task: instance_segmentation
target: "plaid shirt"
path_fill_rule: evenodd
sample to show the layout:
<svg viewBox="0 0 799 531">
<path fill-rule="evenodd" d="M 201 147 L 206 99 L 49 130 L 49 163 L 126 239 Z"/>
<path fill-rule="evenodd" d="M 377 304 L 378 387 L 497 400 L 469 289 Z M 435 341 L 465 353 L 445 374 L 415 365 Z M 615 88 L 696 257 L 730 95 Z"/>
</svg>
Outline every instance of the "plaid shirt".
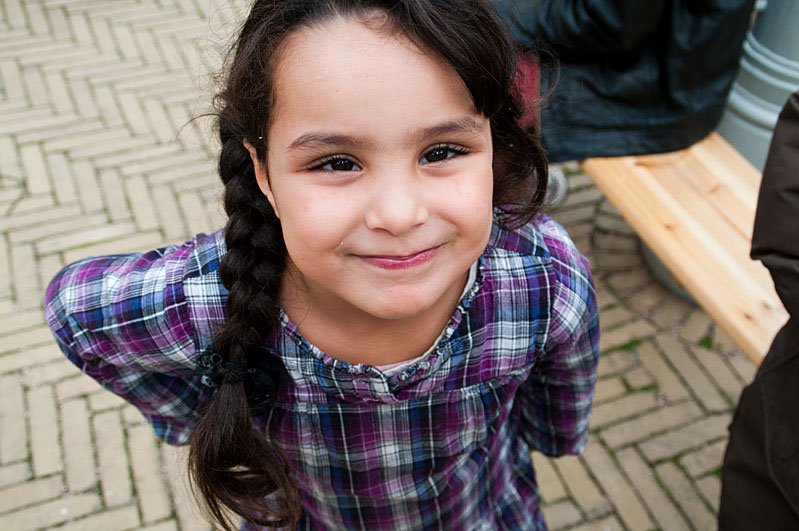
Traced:
<svg viewBox="0 0 799 531">
<path fill-rule="evenodd" d="M 598 320 L 595 292 L 587 262 L 576 250 L 563 229 L 549 218 L 543 217 L 512 233 L 495 228 L 480 260 L 476 284 L 462 297 L 438 345 L 418 362 L 389 377 L 370 365 L 353 364 L 331 357 L 307 342 L 284 313 L 268 341 L 268 352 L 280 356 L 292 378 L 266 415 L 255 420 L 287 456 L 303 502 L 302 529 L 544 529 L 530 453 L 532 448 L 551 456 L 581 452 L 585 444 L 598 360 Z M 164 442 L 184 444 L 198 411 L 211 397 L 194 370 L 198 354 L 211 345 L 226 316 L 226 291 L 218 277 L 218 265 L 225 252 L 222 230 L 185 243 L 141 254 L 95 257 L 70 265 L 57 275 L 46 292 L 46 315 L 62 350 L 81 370 L 140 409 Z"/>
</svg>

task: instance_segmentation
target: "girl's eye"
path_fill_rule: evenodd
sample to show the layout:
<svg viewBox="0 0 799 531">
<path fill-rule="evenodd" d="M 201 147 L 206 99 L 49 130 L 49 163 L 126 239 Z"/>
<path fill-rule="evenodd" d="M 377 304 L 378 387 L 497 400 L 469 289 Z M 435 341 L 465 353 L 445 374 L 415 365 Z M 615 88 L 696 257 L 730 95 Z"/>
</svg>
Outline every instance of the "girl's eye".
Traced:
<svg viewBox="0 0 799 531">
<path fill-rule="evenodd" d="M 467 153 L 466 149 L 457 146 L 449 145 L 436 145 L 421 157 L 420 162 L 423 164 L 442 161 L 459 155 L 463 155 Z"/>
<path fill-rule="evenodd" d="M 341 157 L 331 157 L 322 160 L 310 167 L 310 170 L 318 170 L 340 172 L 359 171 L 361 168 L 350 159 Z"/>
</svg>

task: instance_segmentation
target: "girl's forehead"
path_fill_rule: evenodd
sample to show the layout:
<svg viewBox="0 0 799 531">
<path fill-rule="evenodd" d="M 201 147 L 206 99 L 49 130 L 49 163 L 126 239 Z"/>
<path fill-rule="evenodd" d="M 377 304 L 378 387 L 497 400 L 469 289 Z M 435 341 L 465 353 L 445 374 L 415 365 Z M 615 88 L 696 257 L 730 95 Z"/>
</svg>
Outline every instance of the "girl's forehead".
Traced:
<svg viewBox="0 0 799 531">
<path fill-rule="evenodd" d="M 275 97 L 272 120 L 273 126 L 277 121 L 289 127 L 298 120 L 311 118 L 322 123 L 333 121 L 357 121 L 367 115 L 372 120 L 384 119 L 387 126 L 401 126 L 428 116 L 435 121 L 438 115 L 475 115 L 474 106 L 467 88 L 453 67 L 434 54 L 422 50 L 402 34 L 391 34 L 382 27 L 377 29 L 353 19 L 341 17 L 303 28 L 286 38 L 274 71 Z"/>
</svg>

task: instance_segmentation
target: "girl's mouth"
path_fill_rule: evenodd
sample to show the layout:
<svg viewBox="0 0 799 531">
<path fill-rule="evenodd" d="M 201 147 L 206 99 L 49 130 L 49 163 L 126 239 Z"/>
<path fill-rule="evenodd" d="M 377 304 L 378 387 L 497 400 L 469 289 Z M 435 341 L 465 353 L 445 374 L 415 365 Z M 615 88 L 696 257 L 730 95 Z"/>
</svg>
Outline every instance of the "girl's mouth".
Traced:
<svg viewBox="0 0 799 531">
<path fill-rule="evenodd" d="M 419 252 L 407 255 L 355 255 L 359 258 L 369 264 L 383 269 L 392 270 L 398 270 L 416 268 L 430 261 L 438 251 L 441 246 L 436 246 Z"/>
</svg>

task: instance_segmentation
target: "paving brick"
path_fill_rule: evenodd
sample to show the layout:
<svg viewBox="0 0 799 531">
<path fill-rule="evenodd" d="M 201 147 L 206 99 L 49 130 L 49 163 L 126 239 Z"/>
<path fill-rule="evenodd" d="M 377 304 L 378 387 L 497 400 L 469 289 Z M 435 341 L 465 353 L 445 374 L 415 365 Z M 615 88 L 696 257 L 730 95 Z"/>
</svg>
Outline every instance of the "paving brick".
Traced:
<svg viewBox="0 0 799 531">
<path fill-rule="evenodd" d="M 121 411 L 124 424 L 127 426 L 145 423 L 147 422 L 142 413 L 135 407 L 131 405 L 127 405 Z"/>
<path fill-rule="evenodd" d="M 96 393 L 89 396 L 89 403 L 92 411 L 102 411 L 113 408 L 119 408 L 125 405 L 127 403 L 120 397 L 110 392 L 105 392 L 101 393 Z"/>
<path fill-rule="evenodd" d="M 625 270 L 629 270 L 644 267 L 640 253 L 636 250 L 632 251 L 616 252 L 608 252 L 606 251 L 596 254 L 596 259 L 594 265 L 604 271 L 612 272 Z"/>
<path fill-rule="evenodd" d="M 666 531 L 679 531 L 689 528 L 688 524 L 672 501 L 655 480 L 653 471 L 645 461 L 634 448 L 628 448 L 619 451 L 617 455 L 618 461 L 622 469 L 631 483 L 632 487 L 638 493 L 654 519 L 657 527 Z"/>
<path fill-rule="evenodd" d="M 700 366 L 679 341 L 667 335 L 661 334 L 655 337 L 655 341 L 671 364 L 675 367 L 676 371 L 688 385 L 704 408 L 712 412 L 724 411 L 729 409 L 729 404 L 720 394 L 716 386 L 704 372 Z"/>
<path fill-rule="evenodd" d="M 621 524 L 615 516 L 609 516 L 609 517 L 587 522 L 581 525 L 570 528 L 570 531 L 621 531 L 624 529 Z"/>
<path fill-rule="evenodd" d="M 619 325 L 635 318 L 636 316 L 623 306 L 618 306 L 611 309 L 602 311 L 600 313 L 600 322 L 601 330 L 603 333 L 618 326 Z"/>
<path fill-rule="evenodd" d="M 620 350 L 615 352 L 604 354 L 600 356 L 597 374 L 600 378 L 621 373 L 638 365 L 638 360 L 634 353 L 628 350 Z"/>
<path fill-rule="evenodd" d="M 692 342 L 697 342 L 708 335 L 712 322 L 706 313 L 702 310 L 697 308 L 690 314 L 680 330 L 680 335 L 685 339 Z"/>
<path fill-rule="evenodd" d="M 77 369 L 71 362 L 63 358 L 47 364 L 28 369 L 24 373 L 24 379 L 26 384 L 30 386 L 37 386 L 48 383 L 52 383 L 63 378 L 74 375 Z"/>
<path fill-rule="evenodd" d="M 601 191 L 595 187 L 591 186 L 575 189 L 571 189 L 562 208 L 566 209 L 567 208 L 580 205 L 589 204 L 595 205 L 601 201 L 604 197 Z"/>
<path fill-rule="evenodd" d="M 21 377 L 17 375 L 5 375 L 0 377 L 0 387 L 3 391 L 3 396 L 0 402 L 0 445 L 0 463 L 5 464 L 28 458 L 27 437 L 27 430 L 24 416 L 25 406 Z"/>
<path fill-rule="evenodd" d="M 654 384 L 652 377 L 648 374 L 646 370 L 640 367 L 627 371 L 624 375 L 624 380 L 631 389 L 639 389 L 650 386 Z"/>
<path fill-rule="evenodd" d="M 731 352 L 735 350 L 738 350 L 738 346 L 726 332 L 718 326 L 714 327 L 713 339 L 714 345 L 717 345 L 722 351 L 727 352 Z"/>
<path fill-rule="evenodd" d="M 0 298 L 6 298 L 11 296 L 11 266 L 8 246 L 5 238 L 0 238 Z"/>
<path fill-rule="evenodd" d="M 71 171 L 69 162 L 63 153 L 47 153 L 47 162 L 55 196 L 58 204 L 77 203 L 77 193 Z"/>
<path fill-rule="evenodd" d="M 684 512 L 688 520 L 696 530 L 716 529 L 717 525 L 715 516 L 706 506 L 686 476 L 671 462 L 666 462 L 656 467 L 657 474 L 673 498 Z"/>
<path fill-rule="evenodd" d="M 30 390 L 27 395 L 30 414 L 30 441 L 33 469 L 36 476 L 43 476 L 63 470 L 61 447 L 59 443 L 59 428 L 57 420 L 57 412 L 53 388 L 48 385 Z"/>
<path fill-rule="evenodd" d="M 580 522 L 582 518 L 581 513 L 574 503 L 569 500 L 563 500 L 543 507 L 544 518 L 549 529 L 562 529 Z"/>
<path fill-rule="evenodd" d="M 15 202 L 10 214 L 14 216 L 18 215 L 22 215 L 30 212 L 52 207 L 55 205 L 54 199 L 51 193 L 44 195 L 32 196 L 28 195 Z"/>
<path fill-rule="evenodd" d="M 715 513 L 717 513 L 719 509 L 720 498 L 721 494 L 721 482 L 720 478 L 710 475 L 696 481 L 696 485 L 703 498 L 712 508 Z"/>
<path fill-rule="evenodd" d="M 99 180 L 103 190 L 103 195 L 109 219 L 112 223 L 119 223 L 131 219 L 129 205 L 123 189 L 122 181 L 118 171 L 114 168 L 107 168 L 100 171 L 99 176 Z"/>
<path fill-rule="evenodd" d="M 617 293 L 626 292 L 643 288 L 651 284 L 653 280 L 651 274 L 646 269 L 639 269 L 634 271 L 612 274 L 606 278 L 611 288 Z"/>
<path fill-rule="evenodd" d="M 532 456 L 537 482 L 542 500 L 546 503 L 550 503 L 565 498 L 567 494 L 564 486 L 557 474 L 553 465 L 551 459 L 538 452 L 532 452 Z"/>
<path fill-rule="evenodd" d="M 671 367 L 665 360 L 660 352 L 651 342 L 647 341 L 636 348 L 637 353 L 641 363 L 653 377 L 658 385 L 659 391 L 668 400 L 672 402 L 686 398 L 690 396 L 680 377 L 674 371 Z"/>
<path fill-rule="evenodd" d="M 66 205 L 53 208 L 43 209 L 7 217 L 0 219 L 0 230 L 5 231 L 10 231 L 11 235 L 11 242 L 16 243 L 24 242 L 26 240 L 15 236 L 17 231 L 27 229 L 32 226 L 37 225 L 49 225 L 52 231 L 52 223 L 75 216 L 79 212 L 74 205 Z"/>
<path fill-rule="evenodd" d="M 15 331 L 5 336 L 3 341 L 0 345 L 0 353 L 24 351 L 32 347 L 37 347 L 43 345 L 50 345 L 53 341 L 53 334 L 46 325 L 21 331 Z"/>
<path fill-rule="evenodd" d="M 95 101 L 106 124 L 116 127 L 124 125 L 124 119 L 120 111 L 120 108 L 117 103 L 113 87 L 106 85 L 95 85 Z M 126 131 L 125 137 L 129 136 Z"/>
<path fill-rule="evenodd" d="M 212 227 L 209 222 L 206 212 L 206 207 L 198 194 L 194 193 L 184 193 L 179 195 L 179 203 L 188 227 L 189 232 L 194 234 L 199 233 L 207 233 L 214 230 L 217 227 Z"/>
<path fill-rule="evenodd" d="M 88 257 L 103 254 L 117 254 L 143 251 L 157 248 L 163 245 L 164 240 L 160 232 L 156 231 L 151 231 L 147 232 L 132 232 L 128 235 L 124 235 L 117 237 L 110 241 L 84 246 L 69 250 L 63 253 L 66 262 L 73 262 Z"/>
<path fill-rule="evenodd" d="M 184 447 L 177 447 L 161 444 L 163 462 L 171 492 L 173 497 L 173 502 L 181 529 L 188 529 L 200 531 L 207 531 L 212 527 L 205 521 L 195 499 L 191 493 L 188 483 L 186 459 L 188 449 Z"/>
<path fill-rule="evenodd" d="M 655 392 L 638 393 L 628 394 L 615 400 L 594 406 L 590 420 L 590 424 L 591 428 L 600 428 L 608 424 L 627 418 L 641 414 L 658 406 L 657 397 Z"/>
<path fill-rule="evenodd" d="M 50 96 L 50 100 L 56 112 L 61 113 L 71 112 L 73 103 L 67 88 L 66 82 L 61 71 L 44 71 L 45 80 Z"/>
<path fill-rule="evenodd" d="M 37 220 L 36 224 L 23 229 L 16 229 L 9 233 L 9 240 L 13 243 L 34 243 L 53 236 L 67 234 L 79 230 L 88 230 L 94 227 L 105 225 L 108 220 L 106 213 L 81 215 L 79 205 L 70 205 L 58 209 L 58 218 L 55 224 L 51 220 L 46 223 Z M 52 226 L 57 223 L 57 227 Z"/>
<path fill-rule="evenodd" d="M 39 282 L 34 265 L 35 261 L 33 246 L 28 244 L 11 245 L 10 250 L 13 275 L 11 280 L 15 294 L 15 299 L 19 305 L 25 308 L 31 308 L 40 306 L 40 301 L 25 296 L 24 294 L 35 293 L 39 292 Z"/>
<path fill-rule="evenodd" d="M 109 224 L 102 226 L 95 227 L 91 229 L 79 230 L 63 235 L 57 235 L 40 240 L 36 245 L 37 251 L 42 254 L 64 251 L 70 249 L 84 246 L 88 243 L 95 243 L 116 238 L 134 233 L 136 229 L 132 222 L 123 222 L 115 224 Z"/>
<path fill-rule="evenodd" d="M 649 316 L 657 309 L 660 308 L 674 297 L 653 279 L 645 287 L 629 297 L 626 301 L 628 306 L 632 311 Z"/>
<path fill-rule="evenodd" d="M 132 500 L 132 492 L 127 455 L 124 443 L 124 437 L 118 411 L 108 411 L 96 415 L 93 420 L 95 438 L 98 456 L 102 495 L 106 506 L 112 507 L 127 504 Z"/>
<path fill-rule="evenodd" d="M 25 310 L 6 315 L 0 315 L 0 337 L 4 336 L 10 331 L 34 327 L 43 324 L 44 320 L 42 312 L 35 310 Z M 0 358 L 0 372 L 4 372 L 2 369 L 2 358 Z"/>
<path fill-rule="evenodd" d="M 82 373 L 80 373 L 71 378 L 63 380 L 57 383 L 56 388 L 56 394 L 59 401 L 62 401 L 79 396 L 87 395 L 99 392 L 106 392 L 102 386 L 90 377 Z"/>
<path fill-rule="evenodd" d="M 140 529 L 143 531 L 178 531 L 177 523 L 173 520 L 172 520 L 161 523 L 152 525 L 153 526 L 147 526 Z"/>
<path fill-rule="evenodd" d="M 25 91 L 22 81 L 21 73 L 17 64 L 11 61 L 4 60 L 0 62 L 0 78 L 4 80 L 4 89 L 5 95 L 8 100 L 26 100 Z"/>
<path fill-rule="evenodd" d="M 596 227 L 606 232 L 616 232 L 628 235 L 634 234 L 633 230 L 629 225 L 622 217 L 601 213 L 596 218 Z"/>
<path fill-rule="evenodd" d="M 624 345 L 632 341 L 649 337 L 656 333 L 656 329 L 650 324 L 643 320 L 637 320 L 621 326 L 600 336 L 600 352 L 601 352 Z"/>
<path fill-rule="evenodd" d="M 564 456 L 553 462 L 564 480 L 568 489 L 579 506 L 590 518 L 607 514 L 612 510 L 611 504 L 605 497 L 589 474 L 587 469 L 577 456 Z"/>
<path fill-rule="evenodd" d="M 552 213 L 552 216 L 557 222 L 566 227 L 576 223 L 581 223 L 593 219 L 596 212 L 596 205 L 588 205 L 567 209 L 561 209 Z"/>
<path fill-rule="evenodd" d="M 149 135 L 149 128 L 144 117 L 140 103 L 134 93 L 120 93 L 117 97 L 127 124 L 136 135 Z"/>
<path fill-rule="evenodd" d="M 4 3 L 4 8 L 7 22 L 10 27 L 17 28 L 26 27 L 26 22 L 25 15 L 23 10 L 21 0 L 6 0 Z"/>
<path fill-rule="evenodd" d="M 51 529 L 54 531 L 75 531 L 116 530 L 120 531 L 136 529 L 141 529 L 141 525 L 138 513 L 136 507 L 131 505 L 117 509 L 100 512 Z"/>
<path fill-rule="evenodd" d="M 53 501 L 12 512 L 0 516 L 0 529 L 16 530 L 39 529 L 61 523 L 93 512 L 101 508 L 100 498 L 95 494 L 82 494 Z"/>
<path fill-rule="evenodd" d="M 85 400 L 81 399 L 67 400 L 61 406 L 61 421 L 65 462 L 66 481 L 70 492 L 75 493 L 94 487 L 97 481 L 96 470 L 88 408 Z"/>
<path fill-rule="evenodd" d="M 739 354 L 735 355 L 731 355 L 728 359 L 730 364 L 746 386 L 754 379 L 757 368 L 750 360 Z"/>
<path fill-rule="evenodd" d="M 52 29 L 52 36 L 57 40 L 64 40 L 62 41 L 70 40 L 72 36 L 66 14 L 65 10 L 49 8 L 47 12 L 47 16 L 50 22 L 50 26 Z"/>
<path fill-rule="evenodd" d="M 14 464 L 6 466 L 0 466 L 0 487 L 4 487 L 22 482 L 32 477 L 32 474 L 30 468 L 29 463 L 25 462 L 19 462 Z"/>
<path fill-rule="evenodd" d="M 661 409 L 634 419 L 620 423 L 602 430 L 601 437 L 610 448 L 617 448 L 647 439 L 653 435 L 687 423 L 700 417 L 703 413 L 695 402 L 684 402 L 679 404 L 664 407 Z"/>
<path fill-rule="evenodd" d="M 687 317 L 694 309 L 693 305 L 676 296 L 672 296 L 663 302 L 659 307 L 655 308 L 651 316 L 653 322 L 662 328 L 677 328 Z"/>
<path fill-rule="evenodd" d="M 725 450 L 727 445 L 727 438 L 701 448 L 693 452 L 684 455 L 680 458 L 679 463 L 690 476 L 695 478 L 721 468 Z"/>
<path fill-rule="evenodd" d="M 172 511 L 169 501 L 167 488 L 161 475 L 161 467 L 159 454 L 154 433 L 148 425 L 137 425 L 128 429 L 128 447 L 131 460 L 131 468 L 142 518 L 145 523 L 153 523 L 169 516 Z"/>
<path fill-rule="evenodd" d="M 156 208 L 159 215 L 161 225 L 165 239 L 169 241 L 177 241 L 185 238 L 188 234 L 179 210 L 175 196 L 168 186 L 162 185 L 154 185 L 152 188 L 152 194 L 156 204 Z"/>
<path fill-rule="evenodd" d="M 144 158 L 126 163 L 121 169 L 124 176 L 147 174 L 149 183 L 158 184 L 175 180 L 181 177 L 190 177 L 189 182 L 194 186 L 184 185 L 185 189 L 194 189 L 198 186 L 204 186 L 214 184 L 218 178 L 215 169 L 209 167 L 207 162 L 197 160 L 197 155 L 193 153 L 185 153 L 177 151 L 165 151 L 159 156 Z M 200 179 L 196 176 L 206 176 Z"/>
<path fill-rule="evenodd" d="M 725 437 L 731 419 L 729 415 L 719 415 L 703 418 L 679 429 L 664 434 L 644 442 L 640 446 L 645 456 L 651 461 L 655 461 L 672 457 L 684 451 L 701 446 L 709 442 Z"/>
<path fill-rule="evenodd" d="M 726 395 L 732 402 L 732 404 L 737 404 L 743 385 L 741 381 L 725 361 L 729 356 L 700 347 L 692 347 L 690 350 L 698 361 L 705 369 L 713 381 Z"/>
<path fill-rule="evenodd" d="M 615 508 L 615 513 L 629 529 L 649 529 L 653 527 L 653 523 L 635 492 L 626 479 L 620 472 L 610 455 L 595 437 L 589 435 L 589 440 L 584 453 L 584 458 L 592 473 L 597 479 L 603 489 L 608 495 Z"/>
<path fill-rule="evenodd" d="M 602 403 L 620 396 L 626 393 L 626 389 L 624 385 L 618 377 L 612 376 L 614 377 L 599 378 L 596 384 L 593 403 L 595 406 Z"/>
<path fill-rule="evenodd" d="M 139 230 L 153 230 L 158 228 L 157 216 L 149 189 L 143 177 L 139 175 L 135 175 L 131 177 L 124 179 L 123 185 L 126 194 L 129 199 L 129 203 L 134 220 Z"/>
<path fill-rule="evenodd" d="M 598 250 L 607 251 L 618 251 L 637 252 L 639 248 L 639 241 L 637 237 L 631 236 L 621 235 L 614 233 L 597 232 L 594 237 L 594 242 Z"/>
<path fill-rule="evenodd" d="M 27 95 L 29 100 L 33 106 L 45 105 L 49 105 L 49 98 L 40 69 L 28 66 L 22 69 L 24 83 Z"/>
<path fill-rule="evenodd" d="M 88 161 L 74 160 L 72 163 L 73 170 L 80 203 L 83 208 L 84 212 L 96 212 L 103 210 L 103 201 L 100 192 L 100 188 L 97 181 L 94 168 Z"/>
<path fill-rule="evenodd" d="M 62 494 L 62 481 L 60 476 L 52 476 L 47 478 L 30 481 L 2 489 L 0 489 L 0 513 L 3 513 L 18 509 L 27 505 L 31 505 L 58 497 Z"/>
</svg>

